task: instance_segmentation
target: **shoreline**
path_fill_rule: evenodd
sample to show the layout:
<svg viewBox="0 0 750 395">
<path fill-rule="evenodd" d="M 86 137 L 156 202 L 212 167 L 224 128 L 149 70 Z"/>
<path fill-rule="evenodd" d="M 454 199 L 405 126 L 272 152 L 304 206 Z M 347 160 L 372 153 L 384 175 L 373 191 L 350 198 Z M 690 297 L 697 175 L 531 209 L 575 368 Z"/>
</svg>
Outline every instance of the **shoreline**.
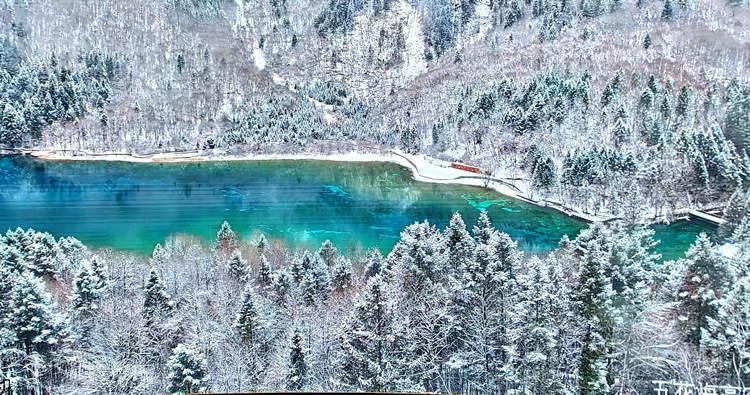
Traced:
<svg viewBox="0 0 750 395">
<path fill-rule="evenodd" d="M 5 154 L 18 154 L 48 161 L 102 161 L 136 163 L 184 163 L 244 161 L 303 160 L 338 162 L 369 162 L 392 163 L 409 169 L 414 180 L 421 182 L 444 184 L 454 184 L 479 187 L 492 190 L 504 196 L 542 207 L 554 210 L 587 223 L 606 222 L 617 219 L 617 217 L 591 214 L 553 202 L 532 199 L 512 183 L 486 175 L 482 175 L 446 166 L 448 163 L 420 154 L 415 155 L 392 149 L 379 153 L 365 153 L 353 151 L 345 153 L 321 154 L 214 154 L 209 155 L 200 151 L 163 153 L 141 155 L 129 153 L 111 152 L 97 153 L 50 150 L 28 150 L 0 151 L 0 155 Z M 718 226 L 724 221 L 720 217 L 696 215 L 701 218 Z M 690 216 L 697 210 L 689 210 Z"/>
</svg>

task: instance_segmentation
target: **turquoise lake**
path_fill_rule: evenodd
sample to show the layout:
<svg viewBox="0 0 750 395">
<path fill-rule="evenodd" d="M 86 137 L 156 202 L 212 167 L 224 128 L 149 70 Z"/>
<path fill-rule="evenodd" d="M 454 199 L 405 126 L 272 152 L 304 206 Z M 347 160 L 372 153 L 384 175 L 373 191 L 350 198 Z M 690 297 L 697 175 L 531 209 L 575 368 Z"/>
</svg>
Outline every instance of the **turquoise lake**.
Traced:
<svg viewBox="0 0 750 395">
<path fill-rule="evenodd" d="M 482 209 L 487 211 L 497 228 L 510 234 L 527 253 L 542 253 L 554 249 L 563 235 L 574 237 L 588 224 L 556 211 L 531 205 L 478 187 L 423 183 L 412 180 L 409 170 L 393 164 L 310 161 L 213 162 L 168 164 L 137 164 L 117 162 L 65 162 L 41 161 L 19 157 L 1 157 L 0 162 L 0 230 L 18 227 L 29 227 L 50 232 L 56 236 L 73 236 L 94 247 L 109 247 L 146 254 L 157 244 L 174 234 L 188 234 L 212 241 L 222 221 L 226 220 L 246 239 L 260 231 L 270 238 L 283 240 L 293 248 L 316 248 L 327 238 L 344 251 L 376 247 L 387 253 L 395 243 L 404 227 L 416 221 L 428 220 L 441 227 L 445 226 L 454 212 L 459 211 L 470 226 Z M 682 221 L 668 226 L 656 225 L 656 238 L 662 241 L 658 249 L 667 260 L 680 257 L 701 231 L 715 232 L 711 225 L 695 221 Z"/>
</svg>

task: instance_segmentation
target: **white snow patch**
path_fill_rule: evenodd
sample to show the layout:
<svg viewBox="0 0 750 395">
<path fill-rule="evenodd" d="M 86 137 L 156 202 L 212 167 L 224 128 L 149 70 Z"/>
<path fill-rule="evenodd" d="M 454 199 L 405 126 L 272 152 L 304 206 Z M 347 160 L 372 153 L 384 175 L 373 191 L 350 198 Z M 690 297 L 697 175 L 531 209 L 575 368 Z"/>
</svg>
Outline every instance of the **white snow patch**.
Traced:
<svg viewBox="0 0 750 395">
<path fill-rule="evenodd" d="M 476 6 L 476 14 L 477 22 L 479 26 L 479 30 L 477 40 L 484 38 L 492 27 L 492 7 L 489 0 L 484 0 L 479 2 Z"/>
<path fill-rule="evenodd" d="M 727 243 L 722 245 L 718 247 L 719 253 L 728 258 L 733 258 L 737 255 L 739 251 L 739 247 L 735 244 L 731 243 Z"/>
<path fill-rule="evenodd" d="M 328 124 L 332 124 L 337 122 L 337 118 L 333 115 L 327 111 L 323 113 L 323 117 L 324 121 Z"/>
<path fill-rule="evenodd" d="M 419 75 L 427 71 L 427 63 L 424 57 L 425 51 L 424 29 L 421 16 L 410 4 L 404 2 L 400 3 L 401 8 L 400 12 L 406 21 L 405 53 L 406 51 L 405 62 L 403 69 L 403 76 L 410 79 Z"/>
<path fill-rule="evenodd" d="M 258 70 L 264 70 L 266 66 L 266 59 L 262 49 L 261 49 L 257 46 L 253 48 L 253 60 L 255 65 Z"/>
<path fill-rule="evenodd" d="M 274 72 L 272 72 L 271 75 L 273 82 L 278 85 L 287 87 L 286 86 L 286 83 L 283 77 Z"/>
<path fill-rule="evenodd" d="M 236 20 L 234 26 L 235 31 L 246 26 L 247 24 L 247 20 L 245 16 L 244 7 L 244 0 L 235 0 L 235 2 L 238 8 L 237 7 Z"/>
</svg>

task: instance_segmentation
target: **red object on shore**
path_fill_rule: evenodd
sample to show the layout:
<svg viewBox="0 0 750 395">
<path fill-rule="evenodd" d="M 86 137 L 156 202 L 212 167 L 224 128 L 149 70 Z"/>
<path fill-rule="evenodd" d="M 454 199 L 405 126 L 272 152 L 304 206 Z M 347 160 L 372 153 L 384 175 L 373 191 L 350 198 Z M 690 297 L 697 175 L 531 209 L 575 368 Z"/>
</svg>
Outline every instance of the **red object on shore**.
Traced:
<svg viewBox="0 0 750 395">
<path fill-rule="evenodd" d="M 457 169 L 480 174 L 482 173 L 482 170 L 479 168 L 459 163 L 451 163 L 451 167 Z"/>
</svg>

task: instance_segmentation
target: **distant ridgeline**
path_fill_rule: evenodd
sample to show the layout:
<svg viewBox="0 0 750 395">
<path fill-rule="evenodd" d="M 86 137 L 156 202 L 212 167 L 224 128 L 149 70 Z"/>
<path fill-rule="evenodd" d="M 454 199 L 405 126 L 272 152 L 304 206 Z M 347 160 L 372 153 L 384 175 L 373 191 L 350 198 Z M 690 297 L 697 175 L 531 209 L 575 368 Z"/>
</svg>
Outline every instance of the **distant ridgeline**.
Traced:
<svg viewBox="0 0 750 395">
<path fill-rule="evenodd" d="M 620 216 L 625 208 L 662 216 L 680 207 L 719 206 L 750 179 L 750 84 L 743 70 L 747 44 L 741 34 L 731 33 L 732 45 L 726 44 L 717 34 L 692 47 L 691 40 L 673 40 L 683 32 L 701 31 L 708 22 L 743 27 L 746 1 L 732 1 L 704 13 L 721 19 L 709 21 L 688 2 L 623 2 L 619 0 L 513 0 L 509 1 L 447 0 L 331 0 L 305 2 L 305 12 L 296 12 L 286 0 L 275 0 L 251 7 L 243 1 L 201 0 L 165 0 L 127 5 L 111 3 L 133 30 L 132 36 L 164 38 L 114 49 L 98 42 L 78 44 L 51 56 L 32 53 L 46 37 L 39 25 L 44 11 L 32 3 L 26 13 L 16 12 L 0 52 L 0 145 L 13 147 L 31 145 L 90 150 L 167 151 L 198 148 L 245 152 L 272 150 L 279 152 L 392 147 L 468 163 L 495 172 L 495 176 L 528 180 L 532 192 L 595 212 L 604 210 Z M 86 3 L 92 35 L 117 36 L 104 22 L 111 16 Z M 150 10 L 156 23 L 141 25 L 139 7 Z M 550 52 L 561 54 L 560 62 L 548 61 Z M 629 37 L 622 47 L 612 37 Z M 55 124 L 55 133 L 43 134 L 42 130 Z M 608 51 L 600 57 L 584 54 Z M 120 76 L 128 82 L 114 86 Z M 624 64 L 611 59 L 629 58 Z"/>
</svg>

